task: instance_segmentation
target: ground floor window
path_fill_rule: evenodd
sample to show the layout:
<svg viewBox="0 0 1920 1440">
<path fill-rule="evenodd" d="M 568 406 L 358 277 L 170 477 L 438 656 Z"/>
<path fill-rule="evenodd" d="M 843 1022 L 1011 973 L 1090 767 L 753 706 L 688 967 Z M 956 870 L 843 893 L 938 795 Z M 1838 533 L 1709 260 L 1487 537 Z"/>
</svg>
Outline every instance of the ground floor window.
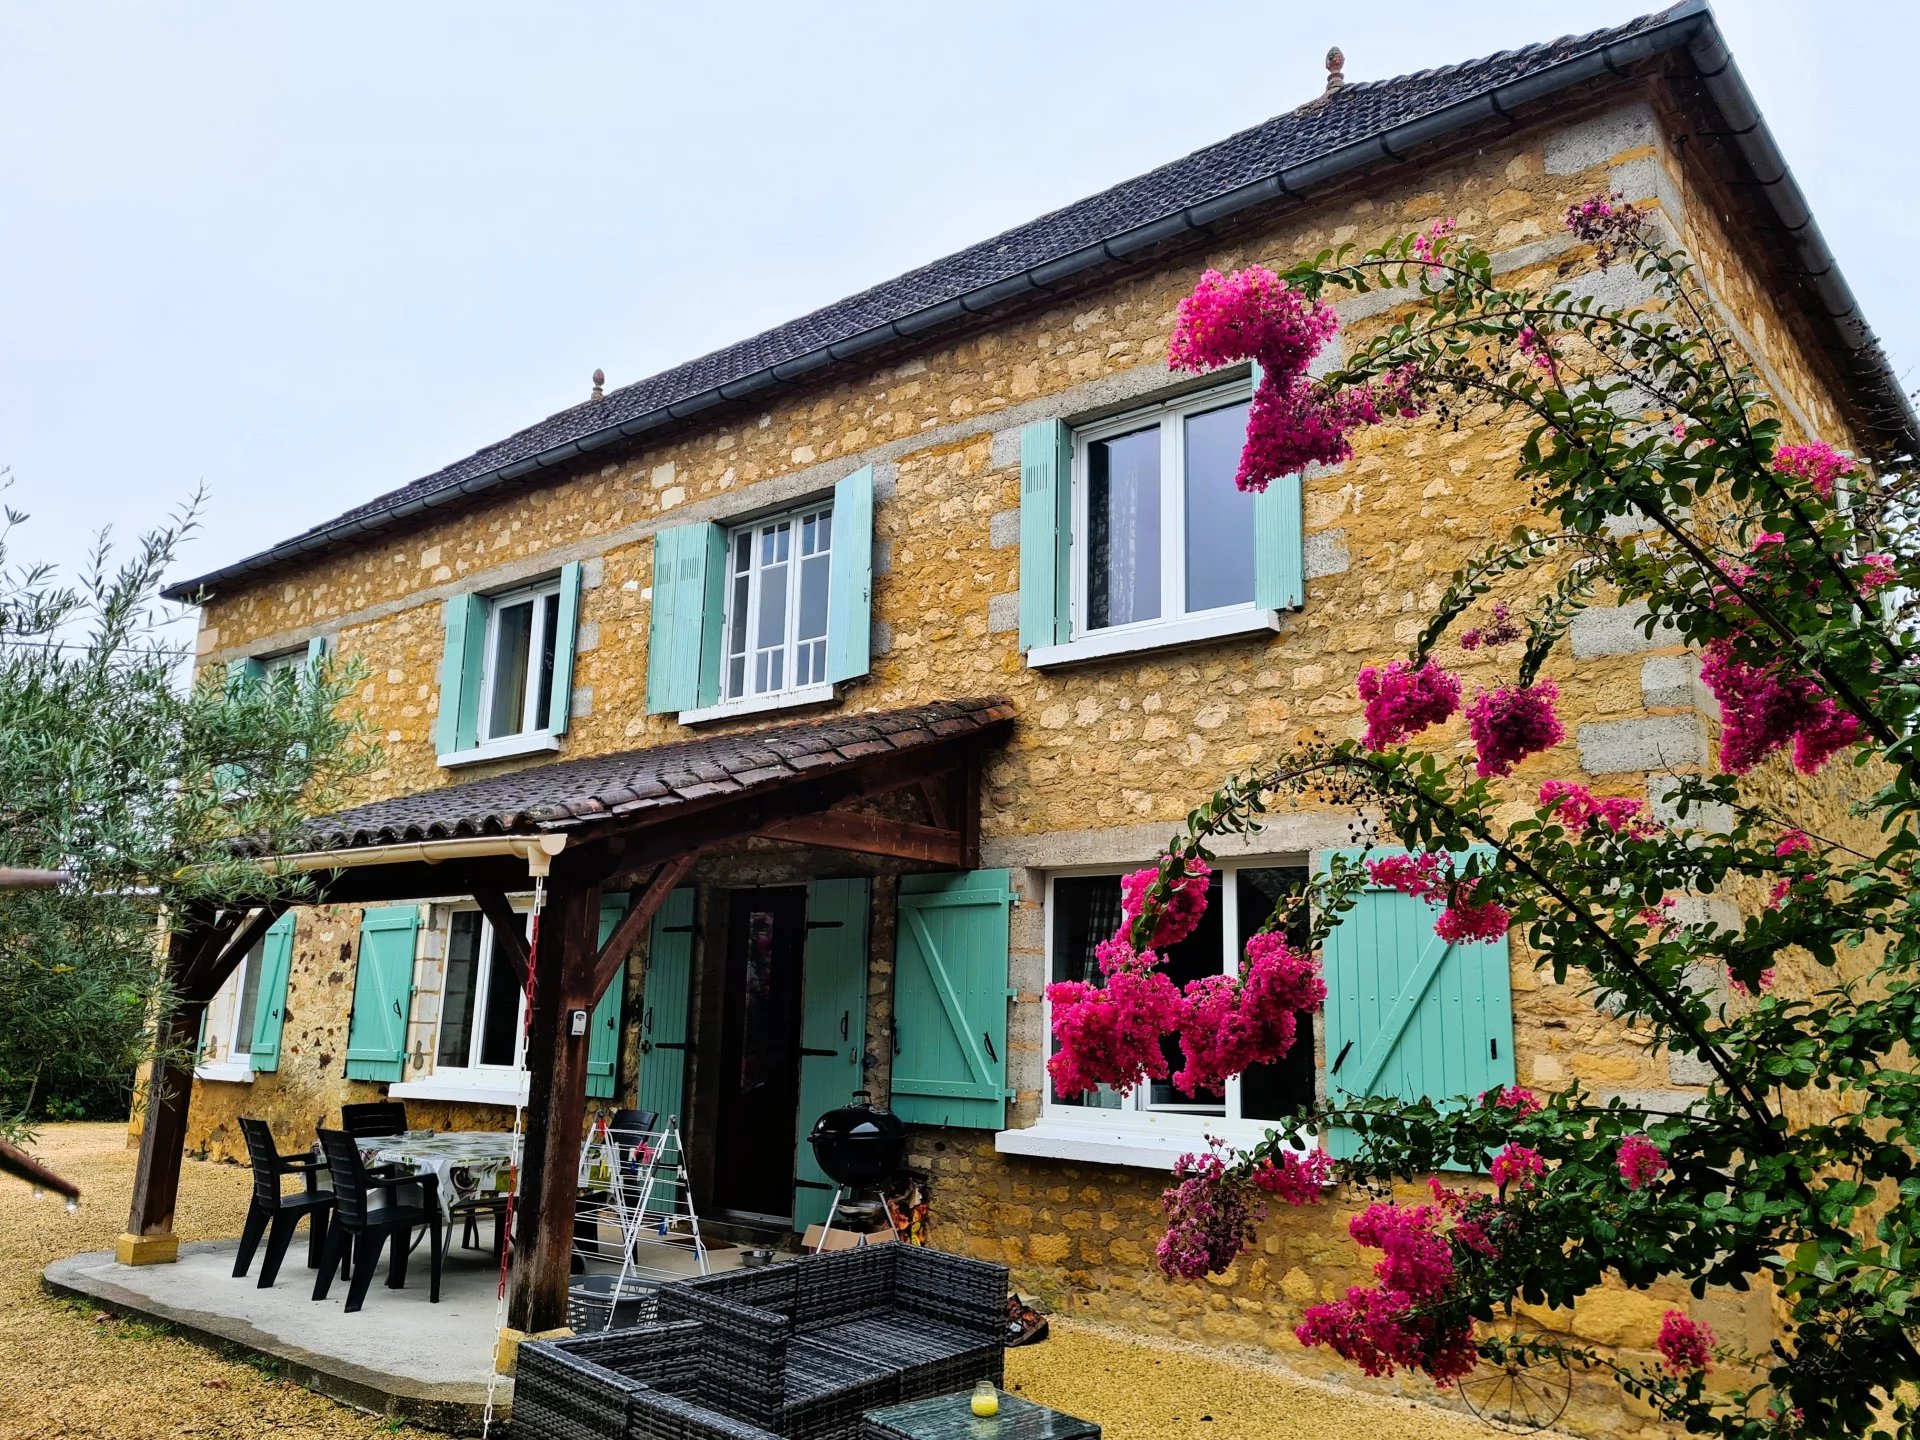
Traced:
<svg viewBox="0 0 1920 1440">
<path fill-rule="evenodd" d="M 1313 1016 L 1302 1016 L 1294 1046 L 1280 1062 L 1257 1066 L 1228 1081 L 1224 1095 L 1191 1095 L 1179 1090 L 1172 1079 L 1153 1081 L 1124 1097 L 1106 1087 L 1072 1098 L 1048 1092 L 1048 1112 L 1065 1116 L 1102 1112 L 1125 1112 L 1175 1125 L 1189 1119 L 1197 1132 L 1208 1119 L 1257 1122 L 1282 1120 L 1313 1103 L 1315 1082 Z M 1177 985 L 1209 974 L 1236 973 L 1247 940 L 1261 928 L 1280 900 L 1303 891 L 1309 874 L 1304 866 L 1246 865 L 1218 870 L 1211 879 L 1206 916 L 1191 936 L 1166 951 L 1166 971 Z M 1109 873 L 1057 875 L 1050 880 L 1048 906 L 1051 980 L 1098 984 L 1102 980 L 1094 950 L 1121 925 L 1121 869 Z M 1171 1073 L 1182 1066 L 1176 1039 L 1164 1040 Z"/>
<path fill-rule="evenodd" d="M 524 993 L 504 948 L 489 921 L 476 909 L 457 908 L 449 911 L 442 972 L 439 1018 L 435 1042 L 433 1073 L 438 1077 L 499 1075 L 524 1065 L 522 1040 Z"/>
<path fill-rule="evenodd" d="M 206 1021 L 198 1062 L 203 1078 L 249 1078 L 251 1074 L 251 1050 L 256 1027 L 260 983 L 266 942 L 264 935 L 248 951 L 207 1006 Z"/>
</svg>

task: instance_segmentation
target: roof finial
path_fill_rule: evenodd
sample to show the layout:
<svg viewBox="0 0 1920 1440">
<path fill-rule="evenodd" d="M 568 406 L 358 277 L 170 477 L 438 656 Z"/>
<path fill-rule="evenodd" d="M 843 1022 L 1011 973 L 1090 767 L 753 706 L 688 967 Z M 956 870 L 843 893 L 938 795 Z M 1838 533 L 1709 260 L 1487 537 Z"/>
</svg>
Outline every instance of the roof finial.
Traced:
<svg viewBox="0 0 1920 1440">
<path fill-rule="evenodd" d="M 603 399 L 605 378 L 603 369 L 596 368 L 592 376 L 593 387 L 590 399 L 596 401 Z"/>
<path fill-rule="evenodd" d="M 1342 87 L 1346 83 L 1343 71 L 1345 57 L 1341 49 L 1336 45 L 1327 52 L 1325 63 L 1328 74 L 1325 89 L 1330 92 Z"/>
</svg>

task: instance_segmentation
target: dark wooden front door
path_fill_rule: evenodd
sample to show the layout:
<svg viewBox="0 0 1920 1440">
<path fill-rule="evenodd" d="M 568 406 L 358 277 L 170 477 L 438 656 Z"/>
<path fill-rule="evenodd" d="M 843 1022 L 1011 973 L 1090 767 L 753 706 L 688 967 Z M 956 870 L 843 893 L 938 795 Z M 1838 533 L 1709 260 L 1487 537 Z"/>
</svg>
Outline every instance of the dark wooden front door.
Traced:
<svg viewBox="0 0 1920 1440">
<path fill-rule="evenodd" d="M 738 891 L 730 898 L 718 1131 L 714 1139 L 716 1162 L 715 1204 L 720 1209 L 768 1217 L 789 1217 L 793 1202 L 795 1130 L 799 1084 L 799 1042 L 806 913 L 806 889 L 795 887 Z"/>
</svg>

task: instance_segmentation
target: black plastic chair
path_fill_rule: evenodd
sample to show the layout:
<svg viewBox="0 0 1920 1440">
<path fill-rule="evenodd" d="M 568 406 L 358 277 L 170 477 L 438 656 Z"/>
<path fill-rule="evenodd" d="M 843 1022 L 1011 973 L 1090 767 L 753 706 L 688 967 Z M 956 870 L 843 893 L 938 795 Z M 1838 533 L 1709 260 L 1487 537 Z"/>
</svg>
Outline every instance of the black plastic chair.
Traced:
<svg viewBox="0 0 1920 1440">
<path fill-rule="evenodd" d="M 438 1304 L 443 1261 L 442 1222 L 437 1177 L 430 1173 L 376 1177 L 366 1168 L 353 1137 L 344 1131 L 321 1128 L 317 1133 L 332 1180 L 335 1207 L 312 1298 L 325 1299 L 336 1271 L 352 1246 L 352 1274 L 345 1309 L 349 1314 L 361 1308 L 383 1243 L 390 1250 L 388 1288 L 403 1289 L 412 1232 L 424 1225 L 430 1237 L 430 1302 Z M 385 1202 L 377 1207 L 370 1202 L 377 1193 Z"/>
<path fill-rule="evenodd" d="M 404 1134 L 407 1127 L 406 1109 L 403 1103 L 394 1100 L 341 1105 L 341 1129 L 353 1137 L 362 1138 Z"/>
<path fill-rule="evenodd" d="M 310 1219 L 309 1267 L 317 1267 L 322 1262 L 335 1197 L 317 1188 L 317 1178 L 326 1165 L 311 1154 L 280 1155 L 268 1124 L 259 1118 L 239 1117 L 252 1168 L 254 1189 L 233 1271 L 234 1278 L 245 1277 L 264 1233 L 268 1241 L 257 1288 L 271 1288 L 301 1218 Z M 304 1177 L 304 1190 L 293 1194 L 282 1193 L 282 1177 L 298 1174 Z"/>
</svg>

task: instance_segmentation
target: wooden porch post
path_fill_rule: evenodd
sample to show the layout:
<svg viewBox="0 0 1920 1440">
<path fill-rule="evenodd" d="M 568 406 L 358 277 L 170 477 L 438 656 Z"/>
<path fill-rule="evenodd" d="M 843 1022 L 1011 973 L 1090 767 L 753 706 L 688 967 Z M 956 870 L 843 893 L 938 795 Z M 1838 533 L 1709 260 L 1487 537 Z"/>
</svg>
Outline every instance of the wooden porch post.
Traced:
<svg viewBox="0 0 1920 1440">
<path fill-rule="evenodd" d="M 146 1110 L 127 1230 L 116 1242 L 116 1259 L 127 1266 L 177 1261 L 178 1243 L 173 1227 L 193 1077 L 193 1062 L 206 1001 L 189 999 L 180 982 L 213 937 L 204 923 L 190 923 L 169 937 L 167 966 L 171 986 L 168 1010 L 158 1019 L 155 1054 L 148 1079 Z"/>
<path fill-rule="evenodd" d="M 592 988 L 598 938 L 600 887 L 593 885 L 555 891 L 543 915 L 537 952 L 532 958 L 536 976 L 527 1059 L 529 1082 L 524 1153 L 514 1232 L 507 1323 L 496 1354 L 500 1370 L 509 1371 L 518 1342 L 564 1329 L 571 1260 L 580 1146 L 583 1132 L 589 1036 L 584 1022 L 575 1033 L 573 1014 L 590 1015 L 595 999 Z"/>
</svg>

